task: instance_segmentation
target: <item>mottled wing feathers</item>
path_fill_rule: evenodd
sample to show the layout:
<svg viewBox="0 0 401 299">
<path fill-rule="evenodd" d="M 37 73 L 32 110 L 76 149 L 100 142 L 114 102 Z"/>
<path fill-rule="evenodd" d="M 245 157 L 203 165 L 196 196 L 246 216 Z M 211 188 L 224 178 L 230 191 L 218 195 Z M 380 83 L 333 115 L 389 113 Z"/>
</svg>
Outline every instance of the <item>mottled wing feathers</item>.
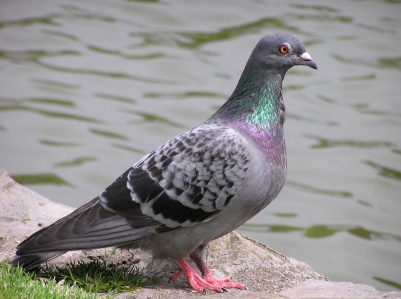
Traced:
<svg viewBox="0 0 401 299">
<path fill-rule="evenodd" d="M 131 167 L 112 184 L 103 191 L 99 197 L 100 205 L 106 210 L 125 218 L 126 221 L 131 227 L 136 229 L 151 226 L 157 227 L 157 231 L 165 231 L 166 227 L 159 222 L 148 216 L 143 214 L 139 206 L 141 205 L 132 200 L 130 189 L 128 187 L 128 177 L 130 172 L 135 171 L 135 169 Z M 144 184 L 143 180 L 138 179 L 138 185 Z"/>
<path fill-rule="evenodd" d="M 131 191 L 132 200 L 140 206 L 142 213 L 170 228 L 193 225 L 199 222 L 210 220 L 224 208 L 242 185 L 249 162 L 247 149 L 241 137 L 233 130 L 226 127 L 220 127 L 216 125 L 203 125 L 176 137 L 152 152 L 138 163 L 128 174 L 128 187 Z"/>
<path fill-rule="evenodd" d="M 96 248 L 123 245 L 162 232 L 210 220 L 229 204 L 231 199 L 242 185 L 248 166 L 248 152 L 241 138 L 234 130 L 224 127 L 203 125 L 176 137 L 146 156 L 102 192 L 100 196 L 49 226 L 37 232 L 18 246 L 15 262 L 22 261 L 21 256 L 38 254 L 37 258 L 32 257 L 32 265 L 40 263 L 43 257 L 40 253 L 51 252 L 62 252 L 70 250 Z"/>
</svg>

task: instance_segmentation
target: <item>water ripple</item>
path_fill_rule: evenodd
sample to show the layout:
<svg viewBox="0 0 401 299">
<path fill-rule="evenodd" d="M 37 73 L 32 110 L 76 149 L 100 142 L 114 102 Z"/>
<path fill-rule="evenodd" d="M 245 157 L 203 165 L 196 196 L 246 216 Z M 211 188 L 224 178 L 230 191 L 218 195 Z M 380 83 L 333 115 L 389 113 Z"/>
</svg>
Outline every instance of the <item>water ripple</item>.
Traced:
<svg viewBox="0 0 401 299">
<path fill-rule="evenodd" d="M 335 121 L 323 121 L 308 117 L 286 112 L 286 118 L 290 119 L 299 120 L 306 122 L 312 123 L 323 124 L 331 126 L 336 126 L 337 128 L 341 124 Z"/>
<path fill-rule="evenodd" d="M 129 139 L 125 136 L 114 132 L 104 130 L 94 129 L 90 129 L 90 132 L 96 135 L 98 135 L 104 137 L 114 139 L 127 140 Z"/>
<path fill-rule="evenodd" d="M 241 226 L 241 230 L 253 232 L 269 232 L 273 233 L 294 232 L 303 232 L 303 235 L 308 238 L 325 238 L 330 237 L 337 233 L 346 232 L 354 236 L 364 239 L 373 241 L 377 240 L 381 240 L 394 241 L 401 242 L 401 236 L 393 234 L 387 233 L 368 230 L 364 228 L 359 226 L 349 225 L 313 225 L 309 227 L 302 227 L 286 225 L 262 224 L 256 224 L 246 223 Z"/>
<path fill-rule="evenodd" d="M 125 59 L 134 60 L 148 60 L 162 58 L 167 58 L 169 57 L 165 54 L 161 53 L 155 53 L 140 55 L 129 55 L 125 54 L 120 51 L 116 50 L 111 50 L 103 48 L 97 47 L 99 46 L 88 45 L 87 48 L 92 51 L 95 52 L 103 54 L 111 55 L 120 57 Z"/>
<path fill-rule="evenodd" d="M 92 118 L 64 112 L 54 111 L 35 108 L 22 104 L 29 102 L 29 101 L 39 103 L 53 104 L 54 105 L 71 107 L 71 104 L 73 107 L 73 103 L 68 103 L 68 101 L 52 99 L 45 99 L 47 98 L 41 99 L 38 98 L 34 99 L 15 99 L 15 100 L 0 98 L 1 105 L 0 108 L 0 112 L 5 111 L 5 112 L 10 111 L 26 111 L 35 112 L 44 116 L 57 118 L 62 119 L 66 119 L 80 121 L 95 123 L 101 123 L 99 120 Z"/>
<path fill-rule="evenodd" d="M 0 51 L 0 58 L 9 59 L 7 60 L 14 61 L 25 61 L 38 62 L 41 58 L 46 57 L 50 57 L 71 56 L 79 56 L 83 55 L 80 52 L 76 51 L 69 50 L 53 51 L 35 50 L 37 51 L 32 50 L 22 51 L 6 51 L 2 50 L 4 51 Z"/>
<path fill-rule="evenodd" d="M 401 290 L 401 283 L 398 283 L 391 280 L 381 278 L 376 276 L 372 276 L 372 278 L 382 283 L 386 284 L 390 286 Z"/>
<path fill-rule="evenodd" d="M 122 111 L 128 113 L 139 116 L 143 119 L 140 121 L 133 121 L 129 123 L 131 124 L 148 123 L 157 122 L 164 123 L 174 127 L 181 128 L 185 128 L 185 126 L 169 120 L 167 118 L 154 114 L 142 112 L 140 112 L 132 110 L 127 110 L 125 109 Z"/>
<path fill-rule="evenodd" d="M 24 185 L 41 184 L 62 185 L 67 185 L 71 186 L 72 185 L 60 177 L 56 174 L 52 173 L 40 173 L 38 174 L 21 174 L 11 175 L 11 176 L 14 180 L 20 184 Z"/>
<path fill-rule="evenodd" d="M 116 144 L 115 143 L 111 144 L 113 147 L 121 149 L 127 151 L 139 154 L 144 155 L 147 153 L 146 151 L 129 146 L 120 144 Z"/>
<path fill-rule="evenodd" d="M 44 145 L 60 147 L 72 147 L 79 146 L 83 145 L 81 143 L 71 142 L 53 141 L 55 140 L 40 139 L 39 142 L 40 143 Z"/>
<path fill-rule="evenodd" d="M 150 78 L 142 77 L 129 74 L 120 72 L 108 72 L 93 70 L 73 68 L 69 68 L 65 67 L 57 66 L 42 62 L 36 62 L 41 66 L 48 69 L 65 73 L 70 73 L 90 75 L 113 78 L 116 79 L 128 79 L 142 82 L 153 83 L 158 83 L 174 85 L 180 85 L 179 81 L 174 81 L 170 80 Z"/>
<path fill-rule="evenodd" d="M 380 58 L 376 59 L 376 63 L 371 60 L 368 61 L 355 58 L 346 58 L 340 55 L 336 54 L 331 54 L 332 57 L 338 61 L 347 64 L 355 64 L 360 65 L 365 67 L 368 66 L 375 68 L 379 68 L 394 69 L 400 70 L 401 68 L 401 58 L 400 56 Z"/>
<path fill-rule="evenodd" d="M 61 106 L 66 107 L 74 107 L 75 105 L 75 103 L 73 101 L 65 100 L 50 98 L 31 98 L 27 100 L 34 103 L 41 103 L 51 105 Z"/>
<path fill-rule="evenodd" d="M 384 177 L 399 180 L 401 180 L 401 171 L 389 168 L 367 160 L 368 161 L 364 161 L 364 163 L 372 167 L 377 170 L 379 175 Z"/>
<path fill-rule="evenodd" d="M 53 20 L 54 19 L 61 17 L 61 15 L 57 14 L 53 14 L 47 16 L 35 18 L 25 18 L 20 20 L 10 21 L 0 22 L 0 29 L 2 28 L 14 26 L 17 27 L 22 27 L 29 26 L 37 24 L 40 24 L 54 26 L 59 26 L 61 25 Z"/>
<path fill-rule="evenodd" d="M 88 162 L 92 162 L 98 160 L 94 157 L 80 157 L 73 160 L 61 162 L 54 164 L 55 167 L 69 167 L 78 166 L 84 164 Z"/>
<path fill-rule="evenodd" d="M 327 6 L 317 5 L 306 5 L 292 4 L 291 6 L 297 9 L 303 9 L 314 10 L 318 12 L 330 12 L 336 13 L 340 12 L 340 10 L 332 8 Z"/>
<path fill-rule="evenodd" d="M 379 115 L 385 115 L 401 117 L 401 114 L 393 111 L 387 111 L 383 110 L 371 109 L 369 104 L 368 103 L 364 103 L 350 104 L 342 103 L 339 101 L 335 99 L 322 95 L 317 95 L 316 97 L 320 100 L 326 103 L 334 104 L 355 109 L 360 113 L 362 114 Z"/>
<path fill-rule="evenodd" d="M 364 148 L 384 148 L 382 147 L 391 148 L 395 148 L 396 144 L 390 142 L 380 141 L 366 141 L 344 140 L 336 140 L 324 138 L 312 135 L 306 134 L 302 135 L 308 138 L 316 140 L 318 143 L 310 146 L 310 148 L 317 149 L 332 148 L 337 147 L 341 147 Z"/>
<path fill-rule="evenodd" d="M 107 99 L 115 101 L 127 103 L 134 104 L 137 102 L 135 100 L 131 98 L 114 95 L 101 93 L 96 93 L 93 95 L 99 98 Z"/>
<path fill-rule="evenodd" d="M 331 196 L 335 197 L 339 197 L 348 198 L 353 197 L 352 193 L 347 191 L 333 190 L 329 190 L 321 189 L 304 184 L 299 183 L 294 181 L 286 181 L 286 184 L 294 187 L 303 191 L 304 191 L 316 194 L 322 194 Z"/>
<path fill-rule="evenodd" d="M 142 96 L 152 98 L 175 99 L 186 99 L 190 98 L 199 97 L 216 98 L 227 99 L 227 96 L 225 95 L 213 92 L 201 91 L 187 91 L 189 92 L 179 93 L 173 93 L 169 94 L 159 93 L 151 92 L 153 93 L 146 93 Z"/>
<path fill-rule="evenodd" d="M 373 73 L 369 74 L 360 76 L 342 77 L 341 80 L 341 81 L 345 82 L 358 81 L 372 80 L 376 79 L 376 75 Z"/>
<path fill-rule="evenodd" d="M 80 87 L 80 85 L 76 84 L 70 84 L 63 82 L 62 82 L 46 79 L 33 78 L 28 81 L 38 84 L 54 88 L 67 89 L 79 89 Z"/>
<path fill-rule="evenodd" d="M 69 40 L 78 41 L 78 38 L 75 36 L 74 35 L 65 33 L 66 32 L 52 30 L 46 29 L 45 29 L 41 31 L 41 32 L 48 35 L 52 35 L 58 37 L 56 38 L 60 38 L 61 37 Z"/>
<path fill-rule="evenodd" d="M 161 32 L 157 33 L 153 32 L 148 32 L 132 33 L 131 36 L 136 37 L 140 37 L 142 40 L 142 45 L 166 45 L 173 44 L 182 48 L 199 48 L 207 43 L 218 42 L 257 32 L 265 28 L 278 29 L 295 33 L 299 32 L 298 28 L 289 24 L 278 18 L 272 18 L 270 17 L 257 20 L 256 21 L 240 25 L 222 29 L 216 32 Z"/>
</svg>

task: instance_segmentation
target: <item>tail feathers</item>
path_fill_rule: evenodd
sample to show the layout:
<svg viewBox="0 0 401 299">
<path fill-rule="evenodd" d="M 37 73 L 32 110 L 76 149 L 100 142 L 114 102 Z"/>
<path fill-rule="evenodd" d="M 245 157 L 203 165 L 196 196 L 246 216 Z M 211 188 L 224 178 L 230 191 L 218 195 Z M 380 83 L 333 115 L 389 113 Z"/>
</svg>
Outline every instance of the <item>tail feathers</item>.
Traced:
<svg viewBox="0 0 401 299">
<path fill-rule="evenodd" d="M 14 256 L 11 261 L 11 265 L 15 267 L 20 266 L 24 268 L 24 269 L 28 269 L 33 268 L 41 264 L 59 256 L 65 253 L 65 251 L 61 251 L 63 252 L 49 252 L 32 255 L 21 256 L 17 255 Z"/>
<path fill-rule="evenodd" d="M 116 246 L 126 245 L 160 232 L 164 231 L 165 227 L 158 222 L 153 220 L 151 221 L 143 216 L 138 218 L 145 220 L 135 222 L 135 226 L 130 225 L 131 221 L 115 212 L 107 210 L 100 205 L 99 198 L 95 199 L 47 227 L 35 233 L 18 245 L 16 253 L 12 260 L 11 264 L 15 267 L 18 263 L 25 268 L 32 268 L 40 264 L 71 250 L 83 250 Z M 134 216 L 140 213 L 133 211 Z"/>
<path fill-rule="evenodd" d="M 83 250 L 116 246 L 130 243 L 150 236 L 155 233 L 156 227 L 149 227 L 138 229 L 133 229 L 128 225 L 120 225 L 112 229 L 105 229 L 102 231 L 89 232 L 85 234 L 76 234 L 68 235 L 62 239 L 57 239 L 52 235 L 47 234 L 45 230 L 42 235 L 37 235 L 24 242 L 23 246 L 17 247 L 16 255 L 19 256 L 39 255 L 43 253 L 65 252 L 75 250 Z"/>
</svg>

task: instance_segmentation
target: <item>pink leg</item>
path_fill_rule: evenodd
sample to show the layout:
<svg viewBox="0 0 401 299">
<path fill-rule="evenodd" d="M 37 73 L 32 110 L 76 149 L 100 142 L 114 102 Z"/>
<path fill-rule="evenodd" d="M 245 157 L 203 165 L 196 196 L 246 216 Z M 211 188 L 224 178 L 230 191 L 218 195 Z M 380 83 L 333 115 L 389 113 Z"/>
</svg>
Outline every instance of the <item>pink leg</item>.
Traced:
<svg viewBox="0 0 401 299">
<path fill-rule="evenodd" d="M 177 272 L 170 277 L 170 281 L 175 282 L 178 278 L 180 276 L 184 274 L 185 273 L 181 270 Z"/>
<path fill-rule="evenodd" d="M 246 288 L 246 286 L 244 284 L 235 282 L 230 282 L 230 277 L 226 277 L 222 279 L 215 277 L 211 272 L 207 265 L 204 265 L 205 274 L 202 275 L 202 278 L 210 283 L 214 284 L 215 285 L 219 285 L 225 288 L 235 288 L 245 290 Z"/>
<path fill-rule="evenodd" d="M 210 283 L 199 276 L 184 259 L 181 259 L 175 262 L 183 269 L 173 275 L 169 280 L 176 281 L 179 276 L 183 274 L 187 279 L 190 285 L 197 291 L 203 294 L 205 294 L 207 289 L 213 290 L 217 292 L 223 292 L 224 290 L 221 285 L 217 285 Z"/>
<path fill-rule="evenodd" d="M 209 268 L 205 265 L 200 269 L 203 273 L 202 277 L 199 276 L 184 259 L 181 259 L 176 262 L 182 269 L 173 275 L 170 279 L 173 282 L 177 280 L 180 275 L 184 275 L 188 280 L 189 284 L 197 291 L 204 294 L 205 292 L 205 288 L 218 292 L 222 292 L 227 291 L 227 288 L 231 288 L 246 289 L 245 285 L 240 283 L 230 282 L 228 277 L 223 279 L 219 279 L 213 276 Z M 195 262 L 199 268 L 198 263 L 199 262 L 195 261 Z"/>
<path fill-rule="evenodd" d="M 230 288 L 247 289 L 245 285 L 241 283 L 231 282 L 230 281 L 230 277 L 226 277 L 222 279 L 220 279 L 214 276 L 213 275 L 210 270 L 206 263 L 204 255 L 204 252 L 206 248 L 206 246 L 202 245 L 204 246 L 199 246 L 196 250 L 189 255 L 189 256 L 195 263 L 202 274 L 202 278 L 209 282 L 213 284 L 217 284 L 224 287 L 225 289 Z"/>
</svg>

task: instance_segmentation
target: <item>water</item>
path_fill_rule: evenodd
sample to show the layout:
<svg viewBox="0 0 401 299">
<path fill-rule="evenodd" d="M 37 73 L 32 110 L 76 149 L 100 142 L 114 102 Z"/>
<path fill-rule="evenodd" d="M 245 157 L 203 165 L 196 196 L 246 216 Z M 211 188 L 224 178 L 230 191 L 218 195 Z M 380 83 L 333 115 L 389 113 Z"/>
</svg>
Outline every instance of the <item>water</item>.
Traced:
<svg viewBox="0 0 401 299">
<path fill-rule="evenodd" d="M 282 253 L 307 263 L 333 280 L 370 284 L 381 290 L 401 289 L 401 97 L 401 3 L 397 1 L 298 1 L 196 1 L 69 1 L 8 1 L 0 2 L 0 167 L 6 169 L 14 178 L 52 200 L 77 207 L 93 198 L 126 169 L 146 153 L 175 135 L 204 121 L 224 102 L 234 88 L 251 51 L 261 36 L 269 32 L 288 31 L 298 35 L 319 67 L 319 71 L 300 67 L 291 70 L 284 81 L 284 95 L 288 113 L 285 127 L 288 152 L 288 180 L 282 192 L 272 204 L 239 230 Z"/>
</svg>

